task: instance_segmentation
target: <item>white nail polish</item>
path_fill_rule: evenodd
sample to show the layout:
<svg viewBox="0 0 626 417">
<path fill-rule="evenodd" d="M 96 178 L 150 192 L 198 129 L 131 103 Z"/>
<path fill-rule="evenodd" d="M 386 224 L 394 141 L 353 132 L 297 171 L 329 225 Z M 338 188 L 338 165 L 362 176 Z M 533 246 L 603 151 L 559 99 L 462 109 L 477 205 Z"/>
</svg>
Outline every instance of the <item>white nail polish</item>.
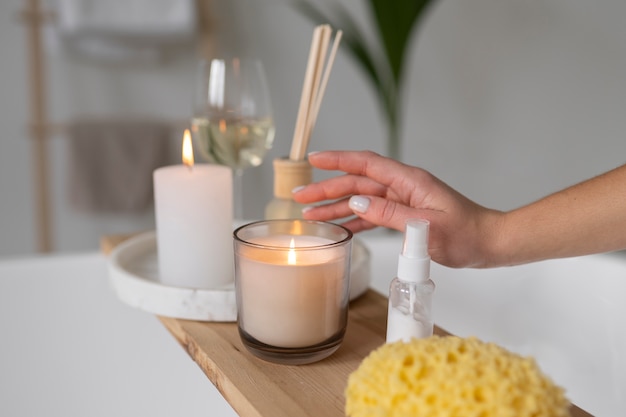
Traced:
<svg viewBox="0 0 626 417">
<path fill-rule="evenodd" d="M 356 196 L 352 196 L 349 201 L 349 207 L 354 211 L 361 213 L 365 213 L 369 207 L 370 203 L 370 199 L 366 197 L 365 197 L 357 195 Z"/>
<path fill-rule="evenodd" d="M 292 195 L 293 194 L 298 192 L 304 189 L 307 186 L 301 185 L 299 186 L 297 186 L 291 190 Z"/>
<path fill-rule="evenodd" d="M 301 211 L 303 214 L 309 211 L 315 207 L 313 206 L 306 206 L 304 207 L 303 207 Z"/>
</svg>

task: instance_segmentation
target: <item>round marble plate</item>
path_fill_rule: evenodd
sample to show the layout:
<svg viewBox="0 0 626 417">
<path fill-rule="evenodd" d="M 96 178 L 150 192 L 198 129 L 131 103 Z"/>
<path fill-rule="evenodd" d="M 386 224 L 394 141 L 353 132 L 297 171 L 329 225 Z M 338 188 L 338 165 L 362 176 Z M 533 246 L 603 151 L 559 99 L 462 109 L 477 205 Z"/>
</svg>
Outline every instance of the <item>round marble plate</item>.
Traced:
<svg viewBox="0 0 626 417">
<path fill-rule="evenodd" d="M 219 289 L 198 289 L 169 286 L 159 282 L 158 262 L 156 247 L 156 232 L 152 231 L 135 236 L 120 244 L 111 252 L 108 265 L 110 282 L 118 298 L 125 303 L 138 309 L 159 315 L 190 320 L 231 322 L 236 321 L 237 313 L 234 285 Z M 366 246 L 358 239 L 354 239 L 351 266 L 350 299 L 352 300 L 363 294 L 368 289 L 370 282 L 370 253 Z"/>
</svg>

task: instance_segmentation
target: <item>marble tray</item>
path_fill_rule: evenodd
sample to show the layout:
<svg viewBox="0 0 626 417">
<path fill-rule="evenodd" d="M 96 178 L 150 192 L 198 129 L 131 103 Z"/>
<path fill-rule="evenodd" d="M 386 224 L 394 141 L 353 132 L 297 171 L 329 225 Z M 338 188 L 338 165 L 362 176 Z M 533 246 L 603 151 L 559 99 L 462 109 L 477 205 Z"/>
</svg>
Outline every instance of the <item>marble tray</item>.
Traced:
<svg viewBox="0 0 626 417">
<path fill-rule="evenodd" d="M 150 231 L 133 237 L 121 243 L 111 251 L 108 266 L 109 280 L 118 298 L 126 304 L 144 311 L 167 317 L 204 321 L 235 322 L 237 314 L 234 285 L 218 289 L 196 289 L 169 286 L 159 282 L 158 261 L 156 249 L 156 232 Z M 356 239 L 353 242 L 350 283 L 350 300 L 360 297 L 370 286 L 370 252 L 360 240 Z"/>
</svg>

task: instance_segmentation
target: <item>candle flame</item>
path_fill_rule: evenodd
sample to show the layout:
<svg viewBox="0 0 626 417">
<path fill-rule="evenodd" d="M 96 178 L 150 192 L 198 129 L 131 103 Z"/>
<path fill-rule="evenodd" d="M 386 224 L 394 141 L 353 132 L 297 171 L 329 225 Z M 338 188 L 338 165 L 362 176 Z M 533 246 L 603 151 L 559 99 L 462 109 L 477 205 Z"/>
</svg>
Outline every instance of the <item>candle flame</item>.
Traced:
<svg viewBox="0 0 626 417">
<path fill-rule="evenodd" d="M 288 254 L 288 264 L 291 265 L 295 265 L 296 263 L 295 243 L 294 238 L 291 238 L 290 244 L 290 248 Z"/>
<path fill-rule="evenodd" d="M 189 129 L 185 129 L 182 145 L 182 161 L 185 166 L 192 167 L 194 164 L 194 158 L 191 137 Z"/>
</svg>

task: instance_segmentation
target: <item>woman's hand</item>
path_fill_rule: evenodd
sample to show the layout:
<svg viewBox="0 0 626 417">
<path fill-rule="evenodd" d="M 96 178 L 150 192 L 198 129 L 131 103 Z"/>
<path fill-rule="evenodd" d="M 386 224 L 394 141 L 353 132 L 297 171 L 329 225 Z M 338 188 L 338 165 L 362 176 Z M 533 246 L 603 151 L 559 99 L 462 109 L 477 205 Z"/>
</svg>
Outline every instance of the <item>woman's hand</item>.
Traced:
<svg viewBox="0 0 626 417">
<path fill-rule="evenodd" d="M 502 213 L 482 207 L 463 196 L 428 172 L 370 152 L 329 151 L 309 154 L 309 162 L 318 169 L 344 171 L 344 175 L 309 185 L 295 191 L 293 196 L 296 201 L 305 204 L 325 202 L 318 206 L 305 209 L 304 218 L 319 220 L 332 220 L 357 215 L 343 225 L 356 232 L 382 226 L 404 231 L 406 220 L 413 218 L 427 219 L 430 223 L 430 255 L 434 261 L 452 267 L 483 267 L 490 266 L 491 245 L 497 243 L 491 239 L 496 236 Z"/>
</svg>

